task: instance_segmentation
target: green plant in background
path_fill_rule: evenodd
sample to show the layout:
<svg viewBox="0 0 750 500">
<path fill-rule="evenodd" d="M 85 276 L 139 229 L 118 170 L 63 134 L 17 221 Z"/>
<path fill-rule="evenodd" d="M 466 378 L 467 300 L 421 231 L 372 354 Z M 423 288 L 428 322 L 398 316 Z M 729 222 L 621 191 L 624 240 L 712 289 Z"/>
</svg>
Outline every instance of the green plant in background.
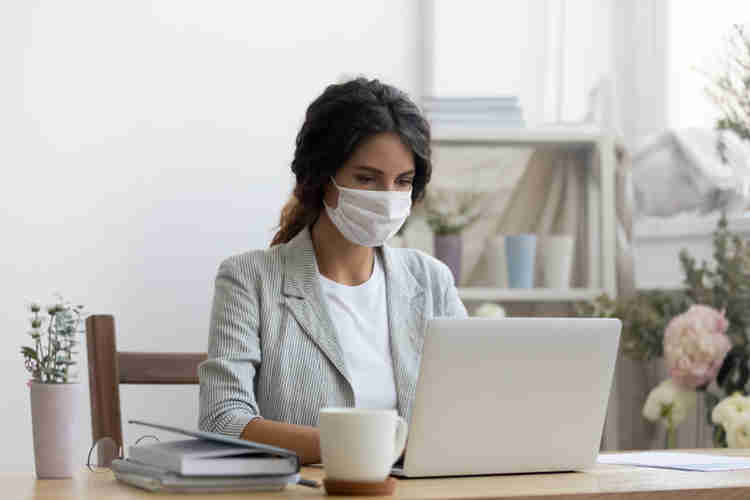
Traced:
<svg viewBox="0 0 750 500">
<path fill-rule="evenodd" d="M 612 299 L 604 294 L 592 302 L 578 305 L 578 314 L 586 316 L 619 318 L 623 323 L 621 349 L 628 358 L 636 360 L 648 360 L 663 357 L 664 332 L 670 320 L 697 304 L 709 306 L 718 311 L 722 311 L 728 322 L 726 334 L 732 342 L 732 346 L 722 363 L 715 380 L 719 393 L 709 390 L 710 383 L 696 389 L 703 392 L 706 404 L 708 423 L 714 427 L 714 441 L 717 446 L 727 446 L 726 427 L 719 424 L 713 410 L 721 400 L 735 394 L 748 395 L 750 353 L 749 349 L 750 327 L 750 243 L 728 230 L 727 218 L 723 214 L 713 235 L 713 262 L 697 264 L 696 259 L 685 250 L 681 251 L 679 257 L 684 276 L 685 289 L 668 291 L 660 290 L 639 291 L 634 296 Z"/>
<path fill-rule="evenodd" d="M 685 275 L 686 293 L 693 302 L 712 306 L 717 309 L 723 310 L 729 323 L 727 334 L 732 342 L 732 348 L 727 355 L 716 378 L 716 383 L 723 394 L 717 395 L 709 391 L 704 392 L 707 409 L 707 418 L 710 424 L 714 425 L 714 440 L 716 444 L 726 446 L 726 431 L 721 425 L 716 425 L 712 416 L 713 409 L 723 397 L 727 397 L 737 393 L 748 395 L 748 387 L 750 354 L 748 350 L 748 336 L 750 332 L 750 243 L 729 231 L 726 217 L 723 215 L 714 234 L 713 245 L 713 256 L 715 263 L 712 267 L 705 262 L 697 266 L 695 260 L 684 249 L 679 255 Z"/>
<path fill-rule="evenodd" d="M 70 373 L 70 369 L 77 363 L 73 357 L 79 352 L 74 350 L 79 343 L 75 335 L 81 333 L 83 320 L 82 314 L 83 306 L 64 301 L 62 297 L 58 295 L 57 302 L 44 308 L 37 302 L 32 302 L 29 307 L 32 316 L 30 318 L 31 329 L 28 333 L 34 342 L 34 346 L 21 346 L 21 353 L 25 360 L 25 367 L 31 374 L 33 382 L 44 383 L 65 383 L 74 382 L 77 377 L 77 373 Z"/>
<path fill-rule="evenodd" d="M 744 140 L 750 140 L 750 34 L 743 25 L 735 25 L 727 40 L 727 52 L 722 62 L 724 66 L 720 75 L 713 80 L 713 84 L 707 89 L 707 93 L 720 110 L 721 116 L 717 122 L 716 127 L 719 131 L 731 130 Z M 721 138 L 718 145 L 720 153 L 725 160 L 726 146 Z"/>
<path fill-rule="evenodd" d="M 663 336 L 665 327 L 671 318 L 687 309 L 690 304 L 687 295 L 681 291 L 641 290 L 632 296 L 623 298 L 612 299 L 605 294 L 598 297 L 592 302 L 582 303 L 577 304 L 577 311 L 580 316 L 618 318 L 623 322 L 620 346 L 624 354 L 631 359 L 645 361 L 662 357 L 663 353 Z"/>
</svg>

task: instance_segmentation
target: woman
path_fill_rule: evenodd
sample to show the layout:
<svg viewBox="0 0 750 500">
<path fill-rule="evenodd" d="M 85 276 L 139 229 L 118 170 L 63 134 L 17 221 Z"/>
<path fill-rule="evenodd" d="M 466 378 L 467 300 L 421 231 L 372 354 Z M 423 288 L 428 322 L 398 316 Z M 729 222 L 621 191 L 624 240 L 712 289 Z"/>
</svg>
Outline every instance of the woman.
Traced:
<svg viewBox="0 0 750 500">
<path fill-rule="evenodd" d="M 211 317 L 208 360 L 200 365 L 200 429 L 296 450 L 303 463 L 320 462 L 318 409 L 328 406 L 395 408 L 407 421 L 412 407 L 426 317 L 467 315 L 458 297 L 451 272 L 443 263 L 415 250 L 390 248 L 382 244 L 398 230 L 410 212 L 412 202 L 420 200 L 431 175 L 429 124 L 403 92 L 374 80 L 359 79 L 330 86 L 309 107 L 297 138 L 292 170 L 297 179 L 292 199 L 282 211 L 280 228 L 268 250 L 250 251 L 227 259 L 219 266 Z"/>
</svg>

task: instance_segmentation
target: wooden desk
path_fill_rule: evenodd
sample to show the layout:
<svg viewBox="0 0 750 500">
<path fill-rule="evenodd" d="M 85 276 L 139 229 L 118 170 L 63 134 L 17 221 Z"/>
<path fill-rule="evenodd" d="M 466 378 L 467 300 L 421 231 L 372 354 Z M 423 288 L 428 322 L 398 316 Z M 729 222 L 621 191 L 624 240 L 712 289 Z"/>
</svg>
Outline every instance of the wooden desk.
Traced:
<svg viewBox="0 0 750 500">
<path fill-rule="evenodd" d="M 648 499 L 677 500 L 713 499 L 736 500 L 750 498 L 750 471 L 720 472 L 689 472 L 608 465 L 599 465 L 586 473 L 562 473 L 472 477 L 439 479 L 400 480 L 394 498 L 405 499 L 535 499 L 573 500 L 615 499 L 638 500 Z M 0 497 L 19 500 L 98 499 L 121 500 L 178 498 L 190 500 L 208 499 L 309 500 L 325 496 L 325 491 L 295 485 L 284 492 L 228 493 L 209 495 L 194 494 L 186 495 L 152 493 L 117 482 L 110 472 L 92 473 L 84 469 L 71 480 L 36 480 L 32 474 L 0 474 L 2 484 Z M 323 470 L 305 468 L 302 476 L 312 479 L 322 479 Z M 720 454 L 750 456 L 749 450 L 718 450 Z M 717 453 L 714 449 L 700 452 Z"/>
</svg>

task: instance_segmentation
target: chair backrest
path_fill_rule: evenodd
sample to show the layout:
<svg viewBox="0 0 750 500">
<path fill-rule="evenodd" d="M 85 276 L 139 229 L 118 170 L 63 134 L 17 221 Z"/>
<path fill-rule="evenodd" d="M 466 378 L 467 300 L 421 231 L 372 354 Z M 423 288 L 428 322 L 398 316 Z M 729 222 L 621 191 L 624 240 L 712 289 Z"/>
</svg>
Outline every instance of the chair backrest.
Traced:
<svg viewBox="0 0 750 500">
<path fill-rule="evenodd" d="M 119 447 L 123 446 L 121 413 L 120 407 L 119 384 L 199 384 L 197 372 L 198 365 L 208 357 L 205 353 L 160 353 L 138 352 L 118 352 L 116 348 L 114 316 L 110 315 L 91 315 L 86 318 L 86 328 L 90 393 L 92 428 L 92 437 L 94 442 L 104 437 L 111 437 Z M 99 457 L 99 463 L 104 463 L 114 457 Z"/>
</svg>

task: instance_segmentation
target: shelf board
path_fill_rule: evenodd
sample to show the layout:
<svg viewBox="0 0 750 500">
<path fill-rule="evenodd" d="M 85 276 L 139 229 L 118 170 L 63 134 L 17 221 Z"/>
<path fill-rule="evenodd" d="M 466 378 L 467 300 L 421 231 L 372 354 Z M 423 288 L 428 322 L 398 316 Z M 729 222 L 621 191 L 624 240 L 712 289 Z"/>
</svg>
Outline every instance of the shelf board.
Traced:
<svg viewBox="0 0 750 500">
<path fill-rule="evenodd" d="M 523 128 L 483 127 L 469 126 L 465 127 L 457 126 L 437 126 L 432 128 L 432 141 L 438 143 L 493 144 L 525 146 L 592 146 L 601 140 L 603 136 L 602 130 L 593 126 Z"/>
<path fill-rule="evenodd" d="M 581 288 L 559 289 L 540 288 L 528 289 L 494 288 L 492 287 L 459 287 L 458 292 L 459 296 L 462 300 L 469 301 L 517 302 L 571 302 L 592 300 L 604 293 L 604 289 L 594 288 Z"/>
</svg>

